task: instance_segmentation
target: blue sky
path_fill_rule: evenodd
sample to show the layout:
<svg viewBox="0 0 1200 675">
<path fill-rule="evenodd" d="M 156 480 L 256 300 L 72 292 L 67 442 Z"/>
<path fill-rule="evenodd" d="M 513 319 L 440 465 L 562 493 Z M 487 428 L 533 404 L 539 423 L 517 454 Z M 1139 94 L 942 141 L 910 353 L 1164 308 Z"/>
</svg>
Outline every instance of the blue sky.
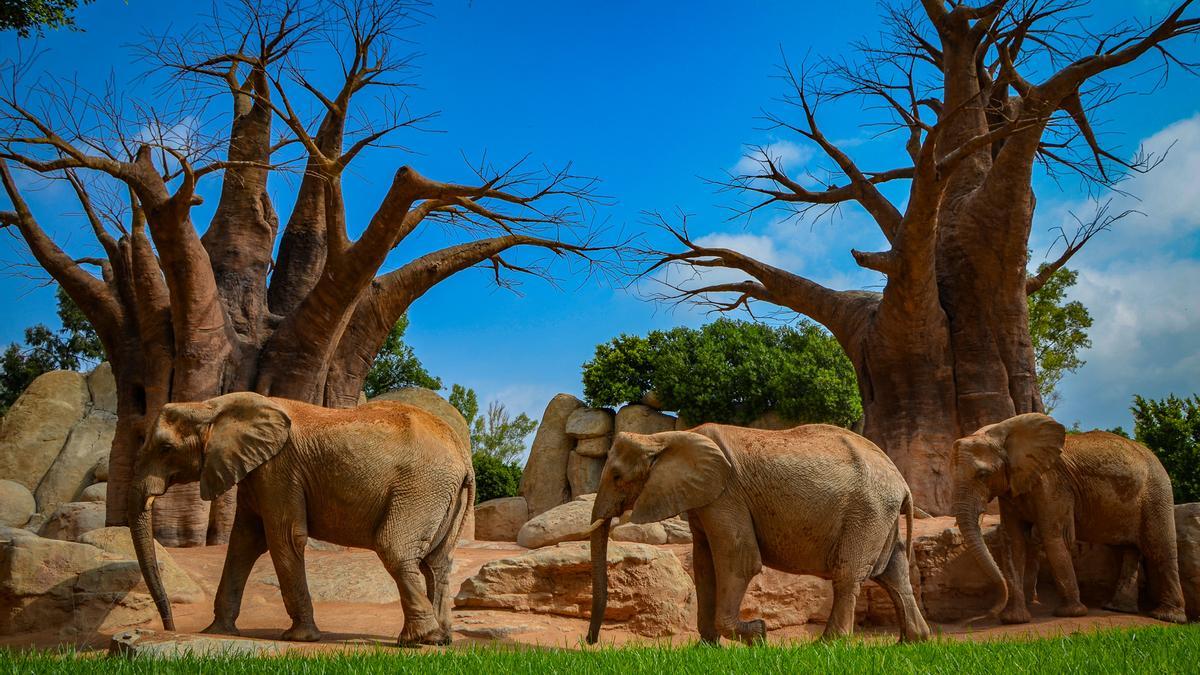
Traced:
<svg viewBox="0 0 1200 675">
<path fill-rule="evenodd" d="M 643 210 L 686 210 L 696 232 L 842 288 L 878 284 L 878 279 L 854 266 L 849 247 L 877 250 L 883 243 L 872 225 L 854 208 L 815 223 L 782 223 L 767 213 L 749 223 L 728 221 L 724 208 L 734 201 L 703 182 L 737 166 L 746 144 L 769 144 L 798 172 L 815 161 L 812 150 L 796 139 L 761 131 L 755 117 L 784 91 L 774 78 L 782 51 L 792 60 L 849 53 L 849 42 L 880 30 L 875 1 L 716 3 L 453 1 L 435 3 L 424 24 L 407 35 L 420 57 L 409 104 L 416 111 L 442 111 L 434 126 L 446 133 L 406 133 L 399 140 L 416 152 L 378 151 L 363 156 L 346 185 L 352 223 L 368 219 L 398 166 L 406 163 L 437 179 L 463 181 L 470 177 L 462 157 L 515 160 L 530 152 L 532 161 L 556 166 L 571 161 L 575 171 L 603 179 L 600 191 L 614 201 L 597 215 L 615 227 L 637 230 Z M 1200 386 L 1200 162 L 1200 82 L 1178 72 L 1154 95 L 1122 98 L 1107 113 L 1107 139 L 1128 154 L 1140 145 L 1172 151 L 1154 174 L 1129 181 L 1114 207 L 1134 206 L 1143 212 L 1103 234 L 1074 259 L 1082 280 L 1072 295 L 1088 304 L 1096 320 L 1086 366 L 1063 382 L 1059 418 L 1089 426 L 1128 425 L 1131 394 L 1193 393 Z M 409 340 L 431 372 L 538 417 L 546 401 L 559 390 L 580 394 L 579 369 L 597 343 L 623 333 L 705 322 L 703 313 L 654 305 L 601 279 L 563 278 L 558 288 L 528 279 L 518 295 L 491 287 L 487 271 L 468 271 L 429 292 L 410 310 Z M 40 41 L 36 72 L 97 84 L 112 76 L 137 92 L 145 68 L 130 48 L 144 32 L 189 27 L 198 21 L 193 3 L 98 0 L 77 15 L 85 33 L 57 32 Z M 18 340 L 25 325 L 54 321 L 52 296 L 18 266 L 0 279 L 0 293 L 12 300 L 0 308 L 0 341 Z M 1032 245 L 1035 262 L 1047 255 L 1055 227 L 1072 211 L 1088 214 L 1090 198 L 1075 186 L 1039 179 L 1038 213 Z M 895 157 L 896 140 L 873 141 L 857 110 L 843 108 L 822 121 L 828 136 L 844 141 L 863 164 Z M 74 207 L 51 187 L 29 196 L 43 223 L 73 251 L 82 255 L 94 245 L 70 214 Z M 1094 3 L 1095 25 L 1161 14 L 1167 3 L 1157 0 L 1105 1 Z M 445 236 L 432 231 L 404 244 L 397 259 L 447 244 Z M 24 259 L 20 243 L 5 236 L 0 258 L 11 264 Z M 290 209 L 291 187 L 281 180 L 274 188 L 277 207 L 283 215 Z M 4 36 L 5 57 L 17 50 L 15 37 Z M 1195 58 L 1200 52 L 1193 42 L 1181 48 Z"/>
</svg>

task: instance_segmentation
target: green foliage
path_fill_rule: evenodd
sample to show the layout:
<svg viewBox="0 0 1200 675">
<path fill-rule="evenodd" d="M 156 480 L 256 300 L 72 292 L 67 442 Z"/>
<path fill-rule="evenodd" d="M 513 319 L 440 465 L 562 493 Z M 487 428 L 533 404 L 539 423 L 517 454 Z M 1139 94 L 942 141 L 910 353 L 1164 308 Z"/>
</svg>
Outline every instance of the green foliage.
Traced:
<svg viewBox="0 0 1200 675">
<path fill-rule="evenodd" d="M 103 359 L 103 347 L 94 329 L 78 307 L 60 287 L 56 292 L 58 316 L 63 326 L 57 332 L 40 323 L 25 330 L 25 345 L 10 344 L 0 357 L 0 413 L 6 412 L 30 383 L 40 375 L 53 370 L 78 370 L 95 365 Z"/>
<path fill-rule="evenodd" d="M 0 0 L 0 30 L 16 30 L 21 38 L 29 37 L 33 31 L 41 37 L 44 28 L 56 29 L 65 27 L 74 30 L 79 30 L 75 24 L 73 14 L 80 4 L 80 0 Z M 82 4 L 89 4 L 94 0 L 82 0 Z"/>
<path fill-rule="evenodd" d="M 476 482 L 476 503 L 503 497 L 518 496 L 522 472 L 521 466 L 513 462 L 507 462 L 487 452 L 473 452 L 472 459 Z"/>
<path fill-rule="evenodd" d="M 443 385 L 440 379 L 431 375 L 423 366 L 414 353 L 413 348 L 405 343 L 403 338 L 409 323 L 408 317 L 403 314 L 390 331 L 364 381 L 363 391 L 370 398 L 396 389 L 413 386 L 422 387 L 436 391 L 441 389 Z"/>
<path fill-rule="evenodd" d="M 1030 335 L 1036 359 L 1038 386 L 1046 411 L 1051 412 L 1062 399 L 1056 388 L 1063 376 L 1076 370 L 1085 363 L 1077 353 L 1092 346 L 1086 332 L 1094 323 L 1086 307 L 1077 301 L 1065 302 L 1066 290 L 1077 283 L 1078 273 L 1063 267 L 1053 274 L 1041 288 L 1028 297 Z"/>
<path fill-rule="evenodd" d="M 101 673 L 109 675 L 146 673 L 261 673 L 492 673 L 651 674 L 774 673 L 836 673 L 844 675 L 887 673 L 1160 673 L 1190 672 L 1191 664 L 1200 663 L 1200 624 L 1087 631 L 1041 638 L 1002 636 L 986 640 L 957 640 L 937 637 L 922 643 L 889 644 L 893 639 L 861 639 L 787 643 L 772 635 L 766 645 L 716 649 L 693 645 L 635 644 L 584 649 L 546 646 L 527 648 L 506 644 L 491 646 L 472 645 L 446 650 L 351 649 L 327 651 L 296 651 L 263 657 L 233 655 L 198 656 L 190 654 L 150 662 L 141 658 L 98 658 L 93 654 L 0 648 L 0 673 Z"/>
<path fill-rule="evenodd" d="M 526 450 L 524 440 L 538 425 L 523 412 L 513 419 L 504 404 L 496 401 L 490 403 L 485 414 L 480 415 L 477 395 L 474 390 L 455 383 L 452 388 L 449 401 L 465 418 L 470 429 L 473 452 L 486 454 L 506 463 L 514 463 Z"/>
<path fill-rule="evenodd" d="M 655 391 L 666 409 L 677 411 L 688 423 L 715 422 L 746 424 L 772 410 L 790 422 L 824 422 L 850 427 L 863 413 L 853 367 L 835 339 L 813 323 L 802 322 L 796 327 L 774 327 L 752 322 L 722 319 L 698 329 L 682 328 L 652 332 L 645 337 L 624 335 L 597 346 L 594 358 L 583 365 L 584 395 L 591 406 L 616 406 L 640 400 L 648 391 Z"/>
<path fill-rule="evenodd" d="M 1200 501 L 1200 395 L 1194 395 L 1190 398 L 1171 395 L 1161 401 L 1135 396 L 1132 409 L 1136 439 L 1151 449 L 1161 461 L 1172 481 L 1175 504 Z"/>
</svg>

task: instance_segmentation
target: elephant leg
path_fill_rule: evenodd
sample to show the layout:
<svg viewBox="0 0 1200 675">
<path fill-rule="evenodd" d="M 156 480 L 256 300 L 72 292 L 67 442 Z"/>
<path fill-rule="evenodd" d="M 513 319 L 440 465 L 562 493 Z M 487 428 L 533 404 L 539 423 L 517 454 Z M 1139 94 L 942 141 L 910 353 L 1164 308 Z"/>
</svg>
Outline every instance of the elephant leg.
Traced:
<svg viewBox="0 0 1200 675">
<path fill-rule="evenodd" d="M 903 543 L 896 541 L 893 545 L 891 556 L 884 571 L 874 579 L 888 594 L 896 609 L 900 625 L 900 642 L 921 641 L 928 639 L 930 632 L 916 601 L 911 583 L 909 566 Z"/>
<path fill-rule="evenodd" d="M 285 523 L 272 523 L 269 519 L 266 524 L 266 535 L 271 557 L 280 585 L 281 593 L 286 610 L 292 620 L 292 626 L 282 634 L 282 640 L 307 642 L 318 641 L 322 636 L 315 623 L 311 599 L 307 584 L 304 562 L 304 554 L 307 541 L 307 531 L 302 517 L 294 521 Z"/>
<path fill-rule="evenodd" d="M 268 548 L 262 521 L 243 507 L 239 507 L 236 511 L 222 573 L 214 603 L 214 620 L 202 632 L 215 634 L 238 635 L 236 620 L 239 614 L 246 582 L 255 563 Z"/>
<path fill-rule="evenodd" d="M 1127 546 L 1121 548 L 1122 560 L 1118 581 L 1112 597 L 1103 607 L 1108 610 L 1126 613 L 1137 613 L 1139 594 L 1138 574 L 1140 562 L 1140 551 L 1134 546 Z"/>
<path fill-rule="evenodd" d="M 747 644 L 764 641 L 766 636 L 765 622 L 760 619 L 745 621 L 740 620 L 740 610 L 748 584 L 761 569 L 761 558 L 749 512 L 740 507 L 727 507 L 721 513 L 707 513 L 700 524 L 705 533 L 720 533 L 720 536 L 707 536 L 706 541 L 711 554 L 715 579 L 714 610 L 714 621 L 716 632 L 727 639 L 741 641 Z"/>
<path fill-rule="evenodd" d="M 720 633 L 716 625 L 716 575 L 711 551 L 706 536 L 695 524 L 691 524 L 693 540 L 693 568 L 697 597 L 697 624 L 701 640 L 706 643 L 715 644 L 719 642 Z"/>
<path fill-rule="evenodd" d="M 1027 543 L 1023 576 L 1024 585 L 1023 589 L 1027 606 L 1041 603 L 1037 589 L 1040 570 L 1039 557 L 1038 552 L 1042 549 L 1040 542 L 1031 538 Z"/>
<path fill-rule="evenodd" d="M 390 500 L 392 507 L 376 535 L 378 555 L 397 584 L 404 615 L 404 624 L 398 638 L 398 645 L 405 647 L 448 644 L 450 637 L 448 627 L 444 628 L 431 598 L 439 596 L 436 586 L 437 571 L 425 562 L 433 550 L 432 542 L 442 543 L 437 535 L 445 533 L 444 518 L 432 519 L 415 516 L 410 508 L 401 508 L 407 501 L 399 497 Z M 441 505 L 432 505 L 430 511 L 441 514 L 449 513 L 452 501 L 448 496 Z M 433 589 L 427 589 L 425 573 L 421 569 L 423 564 L 429 568 L 431 577 L 435 582 Z M 444 573 L 448 580 L 448 561 Z M 442 590 L 443 603 L 446 594 Z"/>
<path fill-rule="evenodd" d="M 1052 535 L 1044 529 L 1042 534 L 1049 566 L 1054 577 L 1059 596 L 1059 604 L 1054 611 L 1055 616 L 1066 617 L 1078 617 L 1087 615 L 1087 607 L 1081 603 L 1079 591 L 1068 540 L 1060 534 Z"/>
<path fill-rule="evenodd" d="M 1147 515 L 1142 528 L 1140 551 L 1146 563 L 1147 579 L 1155 599 L 1155 607 L 1150 612 L 1150 616 L 1162 621 L 1174 623 L 1187 623 L 1184 600 L 1180 581 L 1174 515 L 1171 507 L 1166 507 L 1162 516 L 1156 511 Z"/>
<path fill-rule="evenodd" d="M 452 555 L 457 542 L 457 536 L 462 516 L 456 509 L 448 513 L 446 532 L 440 532 L 441 539 L 427 555 L 420 565 L 426 584 L 426 594 L 435 612 L 439 624 L 445 636 L 445 643 L 450 643 L 452 633 L 449 580 L 452 563 Z"/>
<path fill-rule="evenodd" d="M 842 575 L 833 578 L 833 605 L 821 639 L 828 639 L 852 635 L 855 623 L 855 611 L 858 597 L 861 591 L 862 576 L 854 575 Z"/>
<path fill-rule="evenodd" d="M 1037 557 L 1029 545 L 1030 528 L 1013 516 L 1005 520 L 1002 515 L 1002 526 L 1006 535 L 1007 551 L 1004 573 L 1006 577 L 1009 592 L 1007 605 L 1000 615 L 1000 620 L 1006 624 L 1015 624 L 1028 623 L 1031 619 L 1026 600 L 1028 561 L 1030 557 Z"/>
</svg>

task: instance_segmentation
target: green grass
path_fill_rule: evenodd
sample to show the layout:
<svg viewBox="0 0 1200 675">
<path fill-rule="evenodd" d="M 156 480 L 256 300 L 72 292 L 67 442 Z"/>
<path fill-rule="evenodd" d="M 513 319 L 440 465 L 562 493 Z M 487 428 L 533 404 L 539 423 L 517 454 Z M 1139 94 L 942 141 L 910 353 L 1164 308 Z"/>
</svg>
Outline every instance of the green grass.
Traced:
<svg viewBox="0 0 1200 675">
<path fill-rule="evenodd" d="M 917 645 L 879 645 L 853 640 L 845 642 L 724 648 L 643 646 L 594 650 L 474 648 L 419 652 L 394 649 L 330 653 L 317 656 L 262 658 L 187 658 L 153 663 L 153 673 L 382 673 L 409 672 L 486 673 L 561 673 L 571 675 L 591 673 L 694 673 L 708 675 L 739 672 L 902 673 L 1129 673 L 1200 672 L 1200 625 L 1182 627 L 1161 627 L 1107 631 L 1048 639 L 981 642 L 935 641 Z M 0 652 L 0 672 L 25 673 L 76 672 L 119 673 L 144 673 L 152 671 L 144 659 L 128 659 L 45 652 Z"/>
</svg>

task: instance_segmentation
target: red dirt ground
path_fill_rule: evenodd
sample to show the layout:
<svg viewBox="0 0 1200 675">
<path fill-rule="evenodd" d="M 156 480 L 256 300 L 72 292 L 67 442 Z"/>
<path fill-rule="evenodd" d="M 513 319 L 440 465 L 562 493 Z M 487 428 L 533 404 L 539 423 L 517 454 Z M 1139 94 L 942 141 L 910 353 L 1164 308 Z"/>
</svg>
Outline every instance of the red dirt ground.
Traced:
<svg viewBox="0 0 1200 675">
<path fill-rule="evenodd" d="M 548 647 L 580 648 L 588 625 L 584 619 L 493 610 L 454 610 L 455 645 L 508 644 Z M 403 622 L 400 604 L 360 604 L 335 602 L 314 604 L 317 625 L 325 632 L 321 643 L 295 645 L 299 651 L 393 645 Z M 1115 627 L 1165 625 L 1147 617 L 1113 613 L 1096 609 L 1084 618 L 1054 618 L 1047 606 L 1034 606 L 1034 622 L 1019 626 L 1000 626 L 993 623 L 967 627 L 951 624 L 931 624 L 934 632 L 955 640 L 986 640 L 1057 635 Z M 261 557 L 248 583 L 238 624 L 245 638 L 276 639 L 290 623 L 276 588 L 257 581 L 272 571 L 269 556 Z M 216 588 L 226 549 L 220 546 L 171 550 L 172 557 L 210 593 Z M 488 561 L 525 551 L 513 544 L 478 542 L 462 546 L 457 551 L 452 582 L 454 589 Z M 106 648 L 111 634 L 102 633 L 64 643 L 54 627 L 42 632 L 0 638 L 0 646 L 19 648 L 54 648 L 70 645 L 81 648 Z M 210 603 L 175 606 L 175 620 L 180 633 L 199 632 L 213 617 Z M 820 623 L 771 631 L 768 636 L 769 642 L 802 642 L 812 640 L 824 629 Z M 373 552 L 361 550 L 330 551 L 308 550 L 307 559 L 364 557 L 378 562 Z M 602 640 L 616 644 L 649 641 L 615 627 L 606 627 Z M 862 632 L 884 641 L 894 638 L 887 628 L 869 628 Z M 698 636 L 691 631 L 666 640 L 681 645 L 696 641 Z M 156 620 L 143 627 L 156 630 L 161 628 Z"/>
</svg>

